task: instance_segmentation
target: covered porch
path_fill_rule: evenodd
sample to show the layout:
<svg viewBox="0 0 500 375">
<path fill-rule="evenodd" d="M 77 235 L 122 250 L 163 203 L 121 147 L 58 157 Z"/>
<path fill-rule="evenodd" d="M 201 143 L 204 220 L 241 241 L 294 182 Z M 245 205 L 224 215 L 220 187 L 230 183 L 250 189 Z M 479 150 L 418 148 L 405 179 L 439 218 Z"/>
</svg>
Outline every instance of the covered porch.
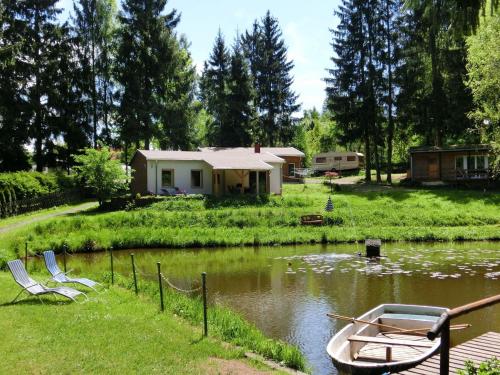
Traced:
<svg viewBox="0 0 500 375">
<path fill-rule="evenodd" d="M 270 170 L 254 169 L 214 169 L 212 172 L 212 190 L 214 195 L 218 196 L 230 194 L 252 194 L 256 195 L 261 194 L 270 194 Z"/>
</svg>

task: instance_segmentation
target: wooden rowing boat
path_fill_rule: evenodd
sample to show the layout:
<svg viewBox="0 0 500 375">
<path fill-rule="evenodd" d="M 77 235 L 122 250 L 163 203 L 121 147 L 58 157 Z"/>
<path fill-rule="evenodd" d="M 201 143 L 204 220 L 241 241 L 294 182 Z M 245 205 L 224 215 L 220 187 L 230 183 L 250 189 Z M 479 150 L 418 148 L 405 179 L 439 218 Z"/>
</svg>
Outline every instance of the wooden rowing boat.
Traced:
<svg viewBox="0 0 500 375">
<path fill-rule="evenodd" d="M 415 366 L 434 354 L 438 350 L 440 343 L 440 337 L 433 341 L 428 340 L 425 334 L 447 309 L 442 307 L 394 304 L 382 304 L 354 320 L 336 334 L 327 345 L 327 351 L 336 367 L 341 371 L 353 374 L 378 374 L 401 371 Z"/>
</svg>

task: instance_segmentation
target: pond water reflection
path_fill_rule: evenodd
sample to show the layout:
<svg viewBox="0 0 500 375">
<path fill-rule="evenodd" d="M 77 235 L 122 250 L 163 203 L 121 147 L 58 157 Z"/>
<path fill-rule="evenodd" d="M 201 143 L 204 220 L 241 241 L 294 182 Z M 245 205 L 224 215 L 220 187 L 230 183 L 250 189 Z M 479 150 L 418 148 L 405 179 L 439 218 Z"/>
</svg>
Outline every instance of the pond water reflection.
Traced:
<svg viewBox="0 0 500 375">
<path fill-rule="evenodd" d="M 188 289 L 198 282 L 200 273 L 206 270 L 211 301 L 227 305 L 238 311 L 269 336 L 284 340 L 298 346 L 305 355 L 314 374 L 336 374 L 325 350 L 329 338 L 347 323 L 326 318 L 326 312 L 334 312 L 342 315 L 357 316 L 381 303 L 408 303 L 454 307 L 500 292 L 500 242 L 474 242 L 470 243 L 447 243 L 423 244 L 401 243 L 383 244 L 382 253 L 386 256 L 375 262 L 357 255 L 365 250 L 362 245 L 316 245 L 186 250 L 135 250 L 137 267 L 143 275 L 154 274 L 157 260 L 162 263 L 162 269 L 172 282 Z M 472 327 L 464 331 L 454 331 L 451 336 L 454 344 L 490 330 L 500 331 L 500 304 L 471 314 L 454 322 L 470 322 Z M 77 262 L 84 274 L 85 268 L 108 267 L 108 255 L 102 254 L 80 254 L 82 262 Z M 115 251 L 115 270 L 130 275 L 130 251 Z"/>
</svg>

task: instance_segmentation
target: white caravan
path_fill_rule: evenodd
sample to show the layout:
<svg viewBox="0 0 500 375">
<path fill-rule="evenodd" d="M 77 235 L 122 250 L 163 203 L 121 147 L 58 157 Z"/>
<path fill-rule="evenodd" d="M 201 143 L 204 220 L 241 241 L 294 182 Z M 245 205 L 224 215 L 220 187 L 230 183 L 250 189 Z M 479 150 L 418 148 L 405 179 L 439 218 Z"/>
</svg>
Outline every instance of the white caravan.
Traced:
<svg viewBox="0 0 500 375">
<path fill-rule="evenodd" d="M 317 172 L 332 171 L 336 171 L 353 170 L 360 169 L 364 167 L 364 156 L 362 153 L 354 152 L 338 152 L 330 151 L 332 152 L 321 153 L 314 155 L 312 161 L 312 169 Z"/>
</svg>

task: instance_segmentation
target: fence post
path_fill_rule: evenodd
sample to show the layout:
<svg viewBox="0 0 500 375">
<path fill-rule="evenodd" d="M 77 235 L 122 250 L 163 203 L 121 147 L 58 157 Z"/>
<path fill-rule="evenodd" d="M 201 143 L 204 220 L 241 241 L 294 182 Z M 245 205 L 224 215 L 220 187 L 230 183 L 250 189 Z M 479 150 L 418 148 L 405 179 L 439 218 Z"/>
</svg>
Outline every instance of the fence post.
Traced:
<svg viewBox="0 0 500 375">
<path fill-rule="evenodd" d="M 162 283 L 161 266 L 160 262 L 157 262 L 158 279 L 160 296 L 160 309 L 163 313 L 164 309 L 163 290 Z"/>
<path fill-rule="evenodd" d="M 25 269 L 28 270 L 28 241 L 26 241 L 25 244 Z"/>
<path fill-rule="evenodd" d="M 63 259 L 64 271 L 66 274 L 67 270 L 67 265 L 66 256 L 67 250 L 67 246 L 65 243 L 63 246 Z"/>
<path fill-rule="evenodd" d="M 134 258 L 134 253 L 130 253 L 132 265 L 133 276 L 134 282 L 135 292 L 136 296 L 138 294 L 138 290 L 136 274 Z"/>
<path fill-rule="evenodd" d="M 204 336 L 207 337 L 208 335 L 208 331 L 207 310 L 207 299 L 206 278 L 206 272 L 203 272 L 201 276 L 202 276 L 202 286 L 203 306 L 203 310 L 204 330 Z"/>
<path fill-rule="evenodd" d="M 449 360 L 450 338 L 450 320 L 448 317 L 444 324 L 441 332 L 440 355 L 440 375 L 449 375 Z"/>
<path fill-rule="evenodd" d="M 111 247 L 109 248 L 110 256 L 110 262 L 111 276 L 111 280 L 112 286 L 114 283 L 114 275 L 113 258 L 113 247 Z"/>
</svg>

